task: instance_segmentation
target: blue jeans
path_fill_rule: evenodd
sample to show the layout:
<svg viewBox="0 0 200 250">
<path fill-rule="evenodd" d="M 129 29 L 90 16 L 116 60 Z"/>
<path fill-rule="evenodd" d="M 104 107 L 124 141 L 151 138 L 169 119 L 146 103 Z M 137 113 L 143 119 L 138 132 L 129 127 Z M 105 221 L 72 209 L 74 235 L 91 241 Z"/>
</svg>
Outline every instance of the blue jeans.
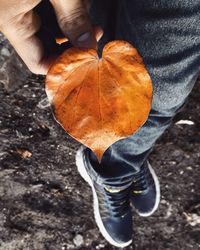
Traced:
<svg viewBox="0 0 200 250">
<path fill-rule="evenodd" d="M 102 27 L 104 31 L 104 35 L 99 44 L 100 50 L 108 41 L 116 39 L 122 39 L 128 41 L 137 49 L 144 60 L 145 64 L 153 82 L 153 99 L 151 111 L 146 122 L 137 133 L 126 139 L 121 140 L 113 144 L 105 153 L 102 160 L 101 166 L 99 166 L 93 153 L 90 150 L 90 157 L 93 168 L 92 172 L 100 182 L 112 185 L 118 184 L 137 173 L 142 165 L 147 159 L 155 142 L 163 133 L 170 124 L 172 119 L 181 108 L 185 102 L 194 85 L 199 73 L 200 65 L 200 0 L 176 0 L 172 1 L 166 0 L 93 0 L 90 15 L 93 23 Z"/>
</svg>

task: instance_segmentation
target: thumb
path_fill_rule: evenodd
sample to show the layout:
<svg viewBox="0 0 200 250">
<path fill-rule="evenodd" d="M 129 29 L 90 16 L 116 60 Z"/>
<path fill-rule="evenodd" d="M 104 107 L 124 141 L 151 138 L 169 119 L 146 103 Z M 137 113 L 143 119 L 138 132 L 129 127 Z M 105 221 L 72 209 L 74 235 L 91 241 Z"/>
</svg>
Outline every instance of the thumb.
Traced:
<svg viewBox="0 0 200 250">
<path fill-rule="evenodd" d="M 96 49 L 97 45 L 97 42 L 95 38 L 92 26 L 90 22 L 86 8 L 82 1 L 83 0 L 51 0 L 51 2 L 53 6 L 56 13 L 57 19 L 60 27 L 63 33 L 70 41 L 75 47 L 84 48 L 92 48 Z"/>
</svg>

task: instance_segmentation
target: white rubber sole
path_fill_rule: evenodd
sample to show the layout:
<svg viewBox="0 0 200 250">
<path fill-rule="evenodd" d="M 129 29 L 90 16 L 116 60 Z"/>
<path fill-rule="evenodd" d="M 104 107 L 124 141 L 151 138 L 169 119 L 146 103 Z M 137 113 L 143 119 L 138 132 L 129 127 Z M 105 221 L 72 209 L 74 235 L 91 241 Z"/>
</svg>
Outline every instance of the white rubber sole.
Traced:
<svg viewBox="0 0 200 250">
<path fill-rule="evenodd" d="M 136 208 L 136 211 L 140 216 L 145 217 L 151 216 L 157 209 L 160 201 L 160 187 L 158 178 L 154 170 L 151 166 L 149 162 L 148 161 L 148 166 L 151 174 L 152 174 L 154 180 L 156 192 L 156 199 L 155 204 L 153 208 L 150 212 L 146 213 L 140 213 Z"/>
<path fill-rule="evenodd" d="M 115 241 L 108 233 L 104 226 L 100 215 L 99 208 L 98 198 L 92 181 L 85 168 L 85 166 L 83 160 L 83 152 L 84 148 L 83 146 L 77 151 L 76 156 L 76 165 L 79 172 L 82 178 L 91 186 L 93 195 L 93 199 L 94 215 L 96 223 L 101 233 L 104 237 L 110 244 L 120 248 L 123 248 L 131 244 L 132 242 L 132 240 L 129 241 L 125 243 L 120 243 Z"/>
</svg>

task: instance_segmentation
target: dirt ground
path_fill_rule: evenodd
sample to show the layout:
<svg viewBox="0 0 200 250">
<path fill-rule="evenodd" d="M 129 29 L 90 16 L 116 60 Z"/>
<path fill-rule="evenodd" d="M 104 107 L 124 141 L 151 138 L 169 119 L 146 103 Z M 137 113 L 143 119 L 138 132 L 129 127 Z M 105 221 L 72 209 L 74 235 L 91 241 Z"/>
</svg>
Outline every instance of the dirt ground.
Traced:
<svg viewBox="0 0 200 250">
<path fill-rule="evenodd" d="M 116 249 L 108 244 L 103 238 L 98 231 L 93 218 L 91 190 L 85 183 L 78 174 L 74 162 L 74 157 L 79 144 L 67 135 L 54 120 L 44 92 L 43 79 L 28 73 L 16 58 L 6 40 L 0 35 L 0 250 L 54 250 L 77 249 L 85 250 L 102 249 Z M 159 208 L 155 214 L 148 218 L 141 218 L 134 213 L 134 244 L 126 249 L 147 250 L 195 250 L 200 249 L 200 124 L 200 80 L 196 85 L 189 99 L 185 108 L 176 118 L 170 128 L 157 143 L 150 159 L 160 179 L 162 195 Z M 192 125 L 175 123 L 180 120 L 192 120 Z"/>
</svg>

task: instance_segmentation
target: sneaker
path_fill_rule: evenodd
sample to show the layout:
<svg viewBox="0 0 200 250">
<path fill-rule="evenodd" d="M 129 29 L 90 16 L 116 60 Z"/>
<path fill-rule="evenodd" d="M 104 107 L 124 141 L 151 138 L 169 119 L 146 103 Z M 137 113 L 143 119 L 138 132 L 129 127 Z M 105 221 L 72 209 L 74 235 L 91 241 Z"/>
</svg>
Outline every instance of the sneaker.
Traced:
<svg viewBox="0 0 200 250">
<path fill-rule="evenodd" d="M 160 199 L 160 188 L 158 179 L 153 169 L 149 163 L 150 162 L 145 162 L 142 167 L 140 171 L 134 176 L 130 198 L 132 203 L 136 210 L 139 215 L 144 217 L 152 215 L 156 210 L 158 207 Z"/>
<path fill-rule="evenodd" d="M 79 172 L 83 179 L 91 186 L 93 195 L 93 200 L 94 214 L 97 225 L 101 233 L 108 242 L 114 246 L 123 248 L 131 244 L 132 240 L 132 216 L 129 201 L 130 190 L 131 186 L 127 187 L 123 189 L 115 188 L 111 189 L 106 186 L 100 185 L 93 180 L 92 180 L 90 171 L 89 170 L 90 163 L 87 151 L 83 146 L 78 151 L 76 155 L 76 164 Z"/>
</svg>

